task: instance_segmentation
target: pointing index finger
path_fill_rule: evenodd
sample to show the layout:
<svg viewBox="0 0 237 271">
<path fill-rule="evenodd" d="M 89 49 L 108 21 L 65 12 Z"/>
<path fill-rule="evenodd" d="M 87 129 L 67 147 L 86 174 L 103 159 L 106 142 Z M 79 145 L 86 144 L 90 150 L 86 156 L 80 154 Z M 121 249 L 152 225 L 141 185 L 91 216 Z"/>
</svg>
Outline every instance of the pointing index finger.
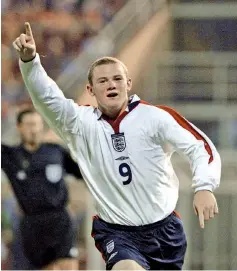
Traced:
<svg viewBox="0 0 237 271">
<path fill-rule="evenodd" d="M 198 212 L 200 227 L 203 228 L 204 228 L 204 216 L 203 212 Z"/>
<path fill-rule="evenodd" d="M 25 26 L 26 34 L 27 35 L 31 37 L 33 37 L 33 36 L 30 24 L 29 22 L 25 22 Z"/>
</svg>

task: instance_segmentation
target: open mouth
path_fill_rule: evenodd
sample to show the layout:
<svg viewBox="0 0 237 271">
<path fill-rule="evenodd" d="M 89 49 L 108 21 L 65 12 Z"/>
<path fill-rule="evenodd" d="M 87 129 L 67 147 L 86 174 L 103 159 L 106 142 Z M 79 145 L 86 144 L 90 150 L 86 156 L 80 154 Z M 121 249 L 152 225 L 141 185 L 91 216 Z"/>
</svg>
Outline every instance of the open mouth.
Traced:
<svg viewBox="0 0 237 271">
<path fill-rule="evenodd" d="M 115 97 L 119 95 L 116 93 L 111 93 L 106 96 L 108 97 Z"/>
</svg>

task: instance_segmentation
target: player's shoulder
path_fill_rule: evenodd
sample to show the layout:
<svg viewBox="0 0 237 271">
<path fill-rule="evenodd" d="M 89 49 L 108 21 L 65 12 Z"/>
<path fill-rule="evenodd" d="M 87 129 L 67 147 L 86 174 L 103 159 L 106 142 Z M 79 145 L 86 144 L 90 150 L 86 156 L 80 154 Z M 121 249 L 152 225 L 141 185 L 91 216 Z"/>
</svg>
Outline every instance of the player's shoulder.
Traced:
<svg viewBox="0 0 237 271">
<path fill-rule="evenodd" d="M 96 117 L 97 115 L 97 107 L 96 107 L 92 105 L 80 105 L 79 103 L 78 108 L 78 109 L 80 113 L 81 120 L 83 120 L 87 121 L 88 119 L 92 120 L 93 116 Z"/>
<path fill-rule="evenodd" d="M 168 118 L 171 116 L 173 117 L 177 115 L 180 115 L 175 109 L 166 105 L 155 105 L 142 100 L 141 100 L 140 104 L 140 108 L 143 109 L 144 113 L 156 118 Z"/>
<path fill-rule="evenodd" d="M 83 105 L 79 104 L 78 105 L 79 110 L 85 113 L 93 113 L 95 109 L 95 106 L 87 104 Z"/>
</svg>

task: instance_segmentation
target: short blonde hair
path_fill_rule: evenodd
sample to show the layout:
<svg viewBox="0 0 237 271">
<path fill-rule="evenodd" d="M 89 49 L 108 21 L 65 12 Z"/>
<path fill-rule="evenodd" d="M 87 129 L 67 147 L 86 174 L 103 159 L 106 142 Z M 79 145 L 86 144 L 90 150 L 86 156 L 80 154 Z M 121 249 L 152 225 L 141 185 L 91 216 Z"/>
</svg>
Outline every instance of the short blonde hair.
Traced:
<svg viewBox="0 0 237 271">
<path fill-rule="evenodd" d="M 93 85 L 93 74 L 95 67 L 102 65 L 112 64 L 116 64 L 116 63 L 120 64 L 123 68 L 127 77 L 128 77 L 128 70 L 126 66 L 123 62 L 118 59 L 113 57 L 106 56 L 101 58 L 100 58 L 93 62 L 88 72 L 88 80 L 90 85 Z"/>
</svg>

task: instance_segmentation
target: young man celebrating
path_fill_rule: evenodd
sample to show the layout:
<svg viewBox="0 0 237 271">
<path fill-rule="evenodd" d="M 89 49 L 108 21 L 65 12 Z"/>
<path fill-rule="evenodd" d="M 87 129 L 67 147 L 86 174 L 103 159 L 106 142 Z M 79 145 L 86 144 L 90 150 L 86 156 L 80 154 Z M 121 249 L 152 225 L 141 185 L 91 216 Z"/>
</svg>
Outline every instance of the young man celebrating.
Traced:
<svg viewBox="0 0 237 271">
<path fill-rule="evenodd" d="M 90 69 L 88 76 L 89 83 L 87 89 L 91 96 L 95 96 L 98 104 L 97 108 L 90 106 L 79 106 L 71 100 L 65 98 L 62 92 L 41 66 L 39 56 L 36 52 L 36 46 L 29 23 L 25 23 L 26 34 L 21 34 L 13 43 L 14 48 L 18 51 L 20 57 L 19 64 L 24 81 L 35 106 L 49 124 L 67 144 L 80 167 L 84 178 L 96 202 L 97 215 L 94 219 L 92 233 L 97 247 L 101 252 L 106 262 L 106 268 L 115 270 L 156 269 L 182 269 L 186 247 L 186 240 L 181 220 L 175 215 L 174 211 L 178 197 L 178 181 L 170 161 L 171 155 L 175 150 L 188 157 L 193 175 L 194 200 L 193 205 L 195 213 L 199 216 L 200 226 L 204 229 L 204 221 L 214 217 L 218 212 L 216 200 L 212 192 L 219 186 L 221 165 L 219 155 L 209 138 L 202 132 L 172 109 L 163 106 L 158 107 L 142 102 L 136 94 L 128 98 L 128 93 L 131 89 L 132 83 L 125 65 L 115 58 L 105 57 L 94 62 Z"/>
</svg>

